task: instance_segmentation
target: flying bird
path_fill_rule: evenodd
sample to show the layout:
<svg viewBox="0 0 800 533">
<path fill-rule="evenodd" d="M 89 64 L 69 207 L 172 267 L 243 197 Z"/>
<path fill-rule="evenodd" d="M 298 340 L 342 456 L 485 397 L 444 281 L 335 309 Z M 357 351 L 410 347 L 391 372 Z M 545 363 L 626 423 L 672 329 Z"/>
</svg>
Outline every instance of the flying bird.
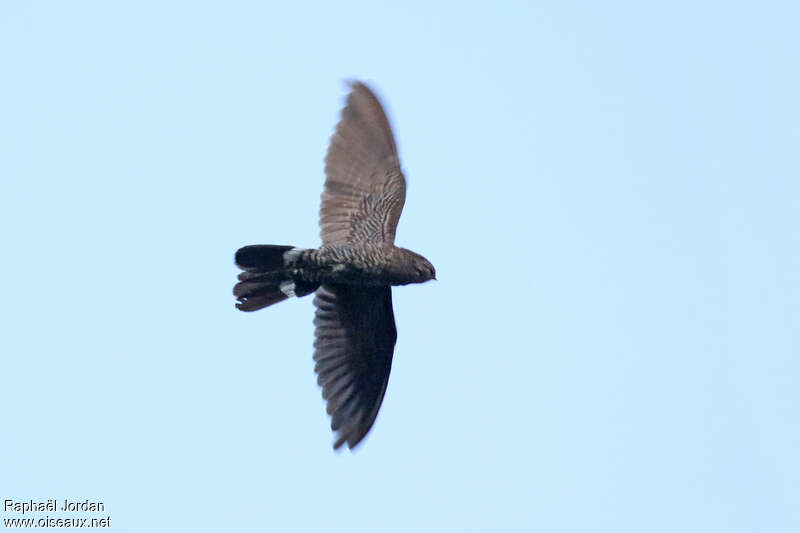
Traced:
<svg viewBox="0 0 800 533">
<path fill-rule="evenodd" d="M 330 142 L 325 161 L 325 181 L 319 217 L 322 246 L 315 249 L 281 245 L 251 245 L 240 248 L 235 255 L 235 264 L 242 269 L 233 291 L 238 300 L 236 308 L 248 312 L 264 308 L 293 297 L 302 297 L 314 293 L 315 316 L 314 367 L 335 435 L 334 450 L 346 443 L 351 450 L 363 439 L 373 425 L 385 394 L 397 335 L 392 304 L 391 286 L 425 282 L 435 278 L 434 266 L 421 255 L 394 245 L 395 233 L 405 200 L 406 186 L 390 124 L 376 95 L 362 82 L 352 82 L 346 105 Z"/>
</svg>

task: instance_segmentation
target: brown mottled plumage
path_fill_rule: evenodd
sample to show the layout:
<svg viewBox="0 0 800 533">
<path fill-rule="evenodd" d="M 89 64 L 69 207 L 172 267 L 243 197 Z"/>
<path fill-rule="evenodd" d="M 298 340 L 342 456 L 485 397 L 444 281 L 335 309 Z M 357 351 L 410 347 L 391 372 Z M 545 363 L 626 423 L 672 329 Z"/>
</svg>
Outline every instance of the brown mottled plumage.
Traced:
<svg viewBox="0 0 800 533">
<path fill-rule="evenodd" d="M 395 232 L 405 199 L 405 182 L 390 125 L 380 103 L 372 91 L 363 83 L 353 82 L 341 119 L 331 140 L 325 162 L 326 177 L 320 212 L 322 246 L 318 249 L 301 249 L 289 246 L 265 245 L 246 246 L 236 252 L 235 262 L 243 270 L 234 289 L 241 311 L 255 311 L 294 296 L 303 296 L 315 292 L 315 368 L 336 437 L 334 449 L 345 443 L 352 449 L 362 440 L 373 424 L 383 399 L 390 371 L 396 336 L 390 286 L 424 282 L 435 278 L 435 268 L 422 256 L 394 245 Z"/>
</svg>

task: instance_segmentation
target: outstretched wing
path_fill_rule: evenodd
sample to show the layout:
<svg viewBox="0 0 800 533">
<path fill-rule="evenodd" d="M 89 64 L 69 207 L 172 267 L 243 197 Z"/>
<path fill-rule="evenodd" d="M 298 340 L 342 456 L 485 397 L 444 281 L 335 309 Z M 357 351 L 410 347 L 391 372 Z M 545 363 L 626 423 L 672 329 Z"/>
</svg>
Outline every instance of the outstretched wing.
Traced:
<svg viewBox="0 0 800 533">
<path fill-rule="evenodd" d="M 367 86 L 359 82 L 353 82 L 341 119 L 331 139 L 325 162 L 326 178 L 320 212 L 320 225 L 323 244 L 339 242 L 356 243 L 369 242 L 390 244 L 394 242 L 396 228 L 405 200 L 405 179 L 402 173 L 395 143 L 389 122 L 377 98 Z"/>
<path fill-rule="evenodd" d="M 331 427 L 337 433 L 334 448 L 338 448 L 346 442 L 351 449 L 359 443 L 370 429 L 376 417 L 384 396 L 390 372 L 394 346 L 396 341 L 396 330 L 393 312 L 390 287 L 358 287 L 342 285 L 323 285 L 317 291 L 313 302 L 316 307 L 314 352 L 315 368 L 323 397 L 327 402 L 327 412 L 332 416 Z"/>
</svg>

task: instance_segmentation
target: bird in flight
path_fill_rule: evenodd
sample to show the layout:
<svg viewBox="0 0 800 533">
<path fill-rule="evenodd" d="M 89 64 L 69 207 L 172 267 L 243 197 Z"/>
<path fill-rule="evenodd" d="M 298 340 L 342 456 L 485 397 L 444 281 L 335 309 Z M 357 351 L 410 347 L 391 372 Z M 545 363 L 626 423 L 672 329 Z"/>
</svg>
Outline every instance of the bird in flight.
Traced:
<svg viewBox="0 0 800 533">
<path fill-rule="evenodd" d="M 346 105 L 330 142 L 325 161 L 325 181 L 319 217 L 322 246 L 317 249 L 278 245 L 251 245 L 240 248 L 235 255 L 235 263 L 242 271 L 233 290 L 238 309 L 249 312 L 264 308 L 292 297 L 302 297 L 314 293 L 315 316 L 314 367 L 335 435 L 334 450 L 346 443 L 351 450 L 361 441 L 373 425 L 386 390 L 397 335 L 392 305 L 391 286 L 425 282 L 435 278 L 435 269 L 427 259 L 411 251 L 394 245 L 395 233 L 405 200 L 406 186 L 390 124 L 376 95 L 362 82 L 352 82 Z"/>
</svg>

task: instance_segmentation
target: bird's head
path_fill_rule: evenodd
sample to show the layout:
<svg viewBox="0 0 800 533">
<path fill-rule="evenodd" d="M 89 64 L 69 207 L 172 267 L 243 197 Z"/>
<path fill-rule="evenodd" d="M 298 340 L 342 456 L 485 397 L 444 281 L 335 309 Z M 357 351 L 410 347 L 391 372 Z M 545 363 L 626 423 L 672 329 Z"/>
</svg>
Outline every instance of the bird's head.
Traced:
<svg viewBox="0 0 800 533">
<path fill-rule="evenodd" d="M 414 277 L 414 282 L 421 283 L 432 279 L 436 280 L 436 274 L 434 266 L 424 257 L 414 252 L 409 251 L 410 255 L 412 276 Z"/>
</svg>

